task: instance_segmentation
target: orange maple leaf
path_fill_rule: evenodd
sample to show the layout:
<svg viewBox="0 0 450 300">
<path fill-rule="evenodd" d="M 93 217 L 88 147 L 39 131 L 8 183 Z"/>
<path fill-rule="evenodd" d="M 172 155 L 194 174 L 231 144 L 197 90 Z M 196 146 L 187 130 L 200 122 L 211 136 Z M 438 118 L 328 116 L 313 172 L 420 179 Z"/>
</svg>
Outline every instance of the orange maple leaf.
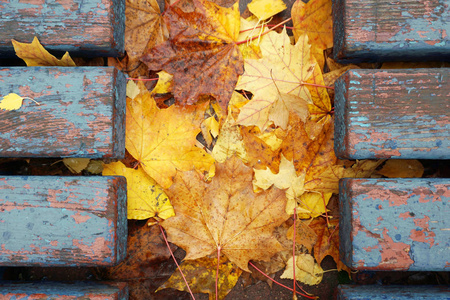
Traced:
<svg viewBox="0 0 450 300">
<path fill-rule="evenodd" d="M 274 254 L 283 249 L 271 231 L 290 217 L 285 212 L 286 199 L 284 191 L 275 188 L 256 194 L 253 191 L 252 185 L 253 169 L 245 166 L 240 159 L 234 156 L 223 164 L 216 164 L 216 175 L 210 183 L 205 183 L 197 172 L 179 172 L 174 179 L 174 184 L 166 191 L 175 210 L 176 216 L 166 220 L 161 224 L 166 230 L 170 241 L 186 250 L 187 254 L 186 259 L 195 259 L 216 253 L 219 251 L 240 268 L 249 272 L 248 265 L 249 260 L 269 260 Z"/>
<path fill-rule="evenodd" d="M 141 60 L 152 70 L 158 70 L 163 69 L 174 76 L 174 86 L 173 93 L 177 102 L 185 104 L 194 104 L 202 94 L 211 95 L 216 98 L 225 112 L 239 75 L 243 73 L 243 60 L 236 41 L 239 34 L 240 18 L 237 2 L 232 8 L 224 8 L 206 0 L 194 0 L 191 2 L 183 2 L 169 7 L 164 16 L 169 28 L 169 40 L 150 50 Z"/>
</svg>

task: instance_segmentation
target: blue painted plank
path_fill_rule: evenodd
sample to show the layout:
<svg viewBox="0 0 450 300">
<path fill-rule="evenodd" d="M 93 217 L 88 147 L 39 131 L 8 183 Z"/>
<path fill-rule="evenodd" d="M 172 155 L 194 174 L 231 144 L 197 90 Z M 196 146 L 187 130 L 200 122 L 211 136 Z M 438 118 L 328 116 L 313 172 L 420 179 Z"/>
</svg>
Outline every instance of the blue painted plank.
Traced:
<svg viewBox="0 0 450 300">
<path fill-rule="evenodd" d="M 402 300 L 417 299 L 421 299 L 446 300 L 450 299 L 450 288 L 447 286 L 392 286 L 370 285 L 340 285 L 338 288 L 338 293 L 337 300 L 371 300 L 394 299 Z"/>
<path fill-rule="evenodd" d="M 440 68 L 438 69 L 371 70 L 349 70 L 338 79 L 335 84 L 335 152 L 338 157 L 344 159 L 366 159 L 389 158 L 414 159 L 450 159 L 450 68 Z"/>
<path fill-rule="evenodd" d="M 448 217 L 450 213 L 450 179 L 440 178 L 388 179 L 347 179 L 340 180 L 340 252 L 342 261 L 350 268 L 360 270 L 375 270 L 446 271 L 450 270 L 450 222 Z"/>
<path fill-rule="evenodd" d="M 104 300 L 108 299 L 127 300 L 129 293 L 127 285 L 124 283 L 90 282 L 77 282 L 73 283 L 51 282 L 37 282 L 31 283 L 5 282 L 0 284 L 0 299 L 15 299 L 28 300 L 35 299 L 87 299 Z"/>
<path fill-rule="evenodd" d="M 14 111 L 0 110 L 0 157 L 76 157 L 99 158 L 123 158 L 125 153 L 125 118 L 126 96 L 126 79 L 123 73 L 112 67 L 13 67 L 9 68 L 0 68 L 0 98 L 10 93 L 15 93 L 23 97 L 30 97 L 41 104 L 39 105 L 29 100 L 24 100 L 22 107 Z"/>
<path fill-rule="evenodd" d="M 360 0 L 333 0 L 333 10 L 334 58 L 340 62 L 347 63 L 397 61 L 450 61 L 450 2 L 446 0 L 401 0 L 397 1 L 385 0 L 364 0 L 362 9 Z"/>
<path fill-rule="evenodd" d="M 32 1 L 0 0 L 0 53 L 0 57 L 11 57 L 16 56 L 10 39 L 30 43 L 36 35 L 46 49 L 61 52 L 69 51 L 71 55 L 88 57 L 101 56 L 121 56 L 124 52 L 125 8 L 125 0 L 72 0 L 56 1 L 52 0 Z"/>
<path fill-rule="evenodd" d="M 126 181 L 124 177 L 118 176 L 63 177 L 49 176 L 9 176 L 0 178 L 0 266 L 114 266 L 126 257 L 127 230 L 126 201 Z"/>
</svg>

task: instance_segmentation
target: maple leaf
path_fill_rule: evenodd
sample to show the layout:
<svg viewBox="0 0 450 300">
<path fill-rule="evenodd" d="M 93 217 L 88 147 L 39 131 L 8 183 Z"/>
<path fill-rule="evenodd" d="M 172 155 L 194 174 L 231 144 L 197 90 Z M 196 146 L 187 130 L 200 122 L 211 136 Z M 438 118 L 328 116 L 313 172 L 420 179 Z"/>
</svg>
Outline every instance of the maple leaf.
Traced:
<svg viewBox="0 0 450 300">
<path fill-rule="evenodd" d="M 295 242 L 302 245 L 311 253 L 314 246 L 317 240 L 317 236 L 315 232 L 308 226 L 310 222 L 309 220 L 305 221 L 297 220 L 295 226 L 296 224 L 296 231 Z M 290 240 L 293 240 L 294 234 L 294 225 L 292 225 L 288 230 L 286 233 L 286 237 Z"/>
<path fill-rule="evenodd" d="M 175 178 L 174 183 L 167 191 L 177 215 L 161 223 L 166 230 L 170 241 L 186 250 L 187 254 L 186 259 L 195 259 L 216 253 L 219 251 L 240 268 L 248 272 L 248 260 L 267 260 L 283 248 L 272 234 L 273 229 L 290 217 L 284 211 L 286 201 L 285 192 L 275 188 L 256 194 L 252 190 L 252 169 L 245 166 L 239 158 L 234 156 L 223 164 L 216 164 L 216 175 L 209 183 L 205 183 L 197 172 L 178 172 Z"/>
<path fill-rule="evenodd" d="M 292 7 L 291 14 L 294 27 L 293 32 L 296 40 L 304 34 L 307 34 L 312 44 L 317 49 L 312 52 L 323 70 L 324 60 L 323 50 L 333 47 L 332 16 L 332 4 L 330 0 L 311 0 L 306 3 L 300 0 L 297 0 Z"/>
<path fill-rule="evenodd" d="M 185 104 L 194 104 L 202 94 L 213 96 L 225 111 L 237 81 L 239 75 L 243 73 L 243 63 L 241 54 L 236 44 L 236 40 L 239 34 L 239 25 L 240 17 L 237 3 L 231 8 L 224 8 L 206 0 L 193 0 L 192 3 L 184 3 L 185 7 L 181 5 L 170 6 L 166 12 L 164 18 L 169 28 L 169 40 L 150 50 L 141 60 L 152 70 L 159 70 L 163 69 L 174 76 L 174 84 L 173 93 L 177 102 Z"/>
<path fill-rule="evenodd" d="M 217 257 L 204 257 L 194 260 L 185 260 L 180 265 L 181 270 L 188 283 L 190 288 L 193 293 L 207 293 L 210 295 L 209 299 L 223 299 L 231 290 L 236 284 L 242 272 L 242 270 L 238 268 L 232 263 L 228 261 L 225 257 L 221 257 L 219 266 L 218 287 L 218 298 L 215 297 L 216 274 L 217 262 Z M 186 284 L 178 269 L 158 290 L 169 288 L 174 288 L 181 291 L 188 291 Z"/>
<path fill-rule="evenodd" d="M 214 166 L 214 159 L 202 149 L 195 146 L 197 135 L 200 131 L 200 123 L 202 122 L 207 102 L 193 106 L 183 107 L 173 105 L 166 109 L 159 109 L 149 92 L 142 92 L 132 100 L 127 98 L 126 127 L 126 148 L 133 157 L 140 162 L 145 172 L 164 188 L 168 188 L 172 183 L 172 179 L 177 170 L 190 170 L 195 168 L 202 171 L 211 171 L 210 168 Z"/>
<path fill-rule="evenodd" d="M 156 217 L 163 219 L 169 218 L 175 215 L 173 208 L 167 196 L 160 186 L 140 168 L 136 170 L 134 169 L 128 168 L 121 162 L 115 162 L 104 165 L 102 176 L 110 175 L 123 176 L 127 178 L 127 218 L 141 220 Z"/>
<path fill-rule="evenodd" d="M 126 3 L 125 15 L 126 19 L 125 28 L 125 50 L 132 61 L 139 60 L 144 53 L 149 51 L 150 49 L 166 40 L 168 36 L 168 31 L 164 21 L 163 20 L 159 6 L 156 0 L 127 0 Z"/>
<path fill-rule="evenodd" d="M 286 7 L 285 3 L 281 0 L 252 0 L 252 2 L 247 5 L 247 7 L 252 14 L 256 16 L 259 20 L 265 20 L 269 18 L 286 9 Z"/>
<path fill-rule="evenodd" d="M 12 40 L 12 43 L 17 56 L 26 62 L 27 66 L 76 66 L 67 51 L 59 61 L 55 56 L 54 56 L 49 53 L 40 43 L 37 37 L 35 37 L 31 43 L 23 43 Z"/>
<path fill-rule="evenodd" d="M 287 263 L 286 268 L 280 278 L 284 279 L 286 278 L 290 279 L 294 279 L 293 270 L 295 264 L 295 279 L 309 285 L 317 285 L 322 281 L 324 272 L 322 268 L 316 263 L 311 255 L 307 254 L 300 254 L 295 256 L 295 260 L 291 257 Z"/>
<path fill-rule="evenodd" d="M 301 195 L 298 199 L 297 214 L 298 218 L 303 219 L 315 218 L 323 214 L 327 211 L 326 207 L 333 193 L 326 193 L 308 192 Z M 294 212 L 294 207 L 291 202 L 287 205 L 286 212 L 293 214 Z"/>
<path fill-rule="evenodd" d="M 321 217 L 313 219 L 309 226 L 313 229 L 316 234 L 318 238 L 316 243 L 314 246 L 314 257 L 320 265 L 322 261 L 328 254 L 333 258 L 337 265 L 338 270 L 346 270 L 350 275 L 350 271 L 348 267 L 346 267 L 340 259 L 339 252 L 339 220 L 335 219 L 329 219 L 328 222 L 331 226 L 327 226 L 327 219 Z"/>
<path fill-rule="evenodd" d="M 416 160 L 388 160 L 383 166 L 377 173 L 389 178 L 412 178 L 416 177 L 421 178 L 424 172 L 424 168 L 420 161 Z"/>
<path fill-rule="evenodd" d="M 327 166 L 325 171 L 314 177 L 310 177 L 305 183 L 305 189 L 309 190 L 313 190 L 318 192 L 333 193 L 339 193 L 339 178 L 365 178 L 370 177 L 377 167 L 382 164 L 385 160 L 362 160 L 360 161 L 352 162 L 352 165 L 349 166 L 345 166 L 341 164 L 335 165 L 331 165 Z"/>
<path fill-rule="evenodd" d="M 289 36 L 288 36 L 284 27 L 282 33 L 270 32 L 263 37 L 260 44 L 263 59 L 246 59 L 244 63 L 245 68 L 245 72 L 239 79 L 236 90 L 245 90 L 251 92 L 253 96 L 252 100 L 242 108 L 236 123 L 247 126 L 254 125 L 259 127 L 262 131 L 270 124 L 268 119 L 274 104 L 278 100 L 284 100 L 283 95 L 287 93 L 311 104 L 311 96 L 309 90 L 304 84 L 313 74 L 315 62 L 311 59 L 310 52 L 310 46 L 306 35 L 302 36 L 295 45 L 291 45 Z M 285 100 L 286 111 L 290 108 Z M 277 117 L 271 117 L 276 120 L 281 123 Z"/>
</svg>

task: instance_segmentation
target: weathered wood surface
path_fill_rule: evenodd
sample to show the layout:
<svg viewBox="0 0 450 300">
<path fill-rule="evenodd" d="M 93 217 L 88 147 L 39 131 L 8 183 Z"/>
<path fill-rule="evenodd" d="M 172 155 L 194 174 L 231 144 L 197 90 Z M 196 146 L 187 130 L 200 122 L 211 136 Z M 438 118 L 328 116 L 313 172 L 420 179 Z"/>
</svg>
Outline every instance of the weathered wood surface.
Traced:
<svg viewBox="0 0 450 300">
<path fill-rule="evenodd" d="M 0 57 L 10 57 L 15 55 L 12 44 L 10 39 L 30 43 L 36 35 L 46 49 L 61 52 L 69 51 L 72 56 L 121 56 L 124 51 L 125 9 L 125 0 L 52 0 L 20 1 L 0 0 Z"/>
<path fill-rule="evenodd" d="M 375 70 L 349 70 L 335 82 L 335 151 L 338 158 L 355 159 L 396 158 L 409 159 L 450 159 L 450 68 L 445 68 L 433 69 Z"/>
<path fill-rule="evenodd" d="M 413 179 L 344 179 L 340 181 L 340 251 L 342 260 L 349 268 L 361 270 L 450 271 L 450 223 L 449 219 L 450 209 L 450 179 L 438 178 L 415 178 Z"/>
<path fill-rule="evenodd" d="M 0 284 L 0 299 L 19 299 L 23 300 L 40 299 L 72 299 L 119 300 L 127 300 L 129 291 L 127 286 L 125 283 L 87 282 L 64 283 L 60 282 L 43 282 L 29 283 L 5 282 Z"/>
<path fill-rule="evenodd" d="M 84 177 L 80 176 L 68 177 L 44 176 L 9 176 L 0 178 L 0 266 L 113 266 L 120 262 L 126 255 L 127 233 L 126 198 L 126 181 L 124 177 L 116 176 L 100 176 Z"/>
<path fill-rule="evenodd" d="M 13 67 L 9 68 L 0 68 L 0 98 L 10 93 L 16 93 L 23 97 L 30 97 L 40 103 L 40 106 L 29 100 L 24 100 L 22 107 L 14 111 L 0 110 L 0 157 L 76 157 L 99 158 L 123 158 L 125 153 L 125 117 L 126 95 L 126 79 L 123 73 L 112 67 Z"/>
<path fill-rule="evenodd" d="M 370 285 L 338 285 L 338 293 L 337 300 L 368 300 L 395 299 L 402 300 L 419 299 L 442 300 L 448 300 L 450 297 L 450 288 L 447 286 L 416 286 L 412 285 L 402 286 L 392 286 Z"/>
<path fill-rule="evenodd" d="M 396 1 L 386 0 L 366 0 L 362 2 L 358 0 L 333 0 L 333 22 L 334 44 L 334 57 L 341 62 L 396 61 L 422 61 L 426 60 L 445 61 L 450 61 L 450 4 L 448 0 L 400 0 Z"/>
</svg>

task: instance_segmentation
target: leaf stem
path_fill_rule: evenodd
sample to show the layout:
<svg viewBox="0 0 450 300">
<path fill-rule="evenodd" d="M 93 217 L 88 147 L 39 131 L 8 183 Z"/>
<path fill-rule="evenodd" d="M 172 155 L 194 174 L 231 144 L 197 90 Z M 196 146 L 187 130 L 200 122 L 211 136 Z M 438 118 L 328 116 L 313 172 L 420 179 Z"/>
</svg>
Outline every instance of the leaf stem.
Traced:
<svg viewBox="0 0 450 300">
<path fill-rule="evenodd" d="M 264 276 L 268 278 L 268 279 L 272 281 L 276 284 L 285 288 L 291 291 L 295 291 L 294 290 L 278 282 L 266 274 L 258 268 L 251 262 L 249 260 L 249 264 L 258 271 Z M 317 297 L 313 296 L 308 296 L 310 295 L 303 294 L 297 291 L 296 290 L 296 294 L 298 294 L 309 299 L 317 299 Z"/>
<path fill-rule="evenodd" d="M 31 100 L 32 101 L 38 105 L 40 106 L 40 103 L 33 99 L 34 98 L 28 97 L 23 97 L 23 99 Z"/>
<path fill-rule="evenodd" d="M 158 222 L 158 226 L 160 227 L 161 232 L 166 244 L 169 251 L 174 261 L 177 266 L 178 270 L 179 270 L 182 277 L 186 285 L 188 290 L 191 295 L 193 300 L 195 300 L 195 298 L 185 277 L 171 249 L 163 229 L 161 225 Z"/>
<path fill-rule="evenodd" d="M 217 267 L 216 271 L 215 288 L 216 300 L 218 300 L 218 281 L 219 273 L 219 269 L 220 261 L 219 263 L 220 257 L 220 252 L 221 248 L 219 245 L 217 248 Z"/>
<path fill-rule="evenodd" d="M 238 45 L 243 44 L 249 42 L 247 41 L 252 41 L 266 34 L 280 26 L 290 21 L 292 19 L 291 17 L 287 19 L 274 26 L 270 29 L 267 31 L 262 33 L 262 34 L 255 36 L 243 41 L 239 41 L 234 44 Z"/>
<path fill-rule="evenodd" d="M 296 211 L 296 207 L 294 207 L 294 214 L 293 219 L 294 217 L 293 228 L 293 250 L 292 248 L 293 255 L 292 253 L 293 259 L 293 290 L 295 296 L 296 290 L 296 276 L 295 272 L 296 264 L 295 258 L 296 232 L 296 218 L 297 214 Z"/>
</svg>

